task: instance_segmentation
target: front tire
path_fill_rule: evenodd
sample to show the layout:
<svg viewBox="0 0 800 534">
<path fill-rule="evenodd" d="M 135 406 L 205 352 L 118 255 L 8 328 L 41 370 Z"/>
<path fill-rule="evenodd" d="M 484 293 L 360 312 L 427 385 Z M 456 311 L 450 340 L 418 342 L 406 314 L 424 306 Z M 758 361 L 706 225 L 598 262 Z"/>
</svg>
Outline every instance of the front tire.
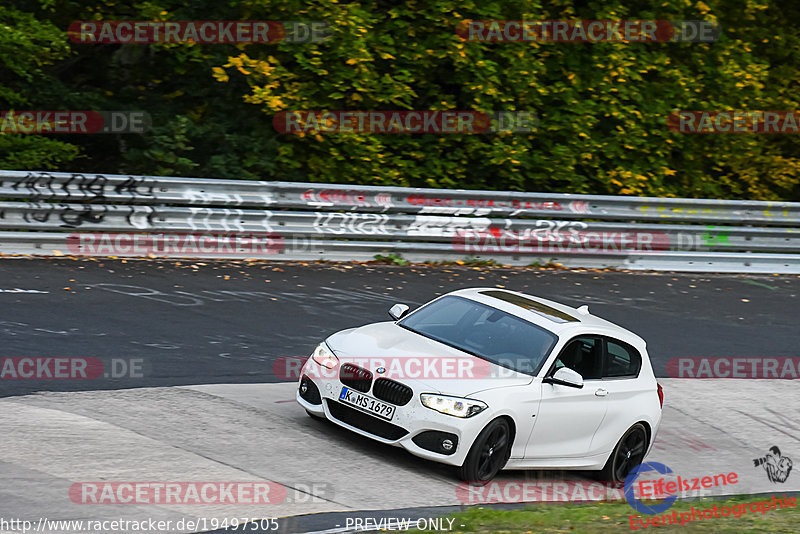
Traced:
<svg viewBox="0 0 800 534">
<path fill-rule="evenodd" d="M 480 433 L 474 442 L 463 464 L 459 469 L 459 476 L 462 480 L 470 482 L 486 483 L 494 478 L 507 462 L 511 451 L 511 432 L 509 424 L 506 420 L 501 418 L 493 421 Z"/>
<path fill-rule="evenodd" d="M 624 434 L 612 452 L 599 476 L 600 480 L 615 483 L 624 483 L 626 478 L 632 469 L 637 466 L 643 461 L 647 447 L 647 433 L 645 427 L 640 423 L 636 423 Z"/>
</svg>

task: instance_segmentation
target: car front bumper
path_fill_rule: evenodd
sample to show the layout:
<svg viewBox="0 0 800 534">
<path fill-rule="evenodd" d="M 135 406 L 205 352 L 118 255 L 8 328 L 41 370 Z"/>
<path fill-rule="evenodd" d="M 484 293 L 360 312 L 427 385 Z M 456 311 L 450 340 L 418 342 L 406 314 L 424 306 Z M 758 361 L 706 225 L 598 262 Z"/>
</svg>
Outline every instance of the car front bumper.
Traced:
<svg viewBox="0 0 800 534">
<path fill-rule="evenodd" d="M 339 401 L 339 395 L 345 385 L 336 377 L 328 377 L 310 357 L 303 368 L 296 395 L 297 402 L 311 414 L 328 419 L 334 423 L 356 433 L 386 444 L 400 447 L 417 456 L 449 465 L 461 466 L 473 442 L 491 418 L 490 409 L 468 418 L 460 418 L 441 413 L 422 405 L 419 397 L 422 392 L 437 393 L 433 391 L 417 391 L 413 385 L 406 383 L 413 391 L 412 399 L 404 406 L 395 406 L 395 411 L 390 423 L 384 420 Z M 319 391 L 320 404 L 313 404 L 301 396 L 299 387 L 305 376 Z M 447 454 L 433 450 L 444 438 L 455 442 L 455 451 Z M 366 394 L 375 399 L 371 389 Z M 446 435 L 455 436 L 454 440 Z"/>
</svg>

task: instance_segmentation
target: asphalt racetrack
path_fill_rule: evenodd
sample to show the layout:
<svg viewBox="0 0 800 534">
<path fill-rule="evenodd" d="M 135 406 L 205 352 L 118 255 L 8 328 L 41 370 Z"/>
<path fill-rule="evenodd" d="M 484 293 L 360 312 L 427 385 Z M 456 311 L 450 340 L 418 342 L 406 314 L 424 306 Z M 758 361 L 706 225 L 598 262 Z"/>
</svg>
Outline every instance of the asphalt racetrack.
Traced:
<svg viewBox="0 0 800 534">
<path fill-rule="evenodd" d="M 288 380 L 275 361 L 282 357 L 306 357 L 320 340 L 341 329 L 389 319 L 386 310 L 397 301 L 415 307 L 443 293 L 465 287 L 500 286 L 576 305 L 589 304 L 591 312 L 632 330 L 646 340 L 657 376 L 666 376 L 667 360 L 678 357 L 798 357 L 800 276 L 664 274 L 617 272 L 486 268 L 463 266 L 397 266 L 366 264 L 300 264 L 248 262 L 33 259 L 10 259 L 0 262 L 0 335 L 3 357 L 93 357 L 104 361 L 107 373 L 93 380 L 0 380 L 0 397 L 41 391 L 61 391 L 224 383 L 261 383 Z M 113 370 L 108 360 L 120 359 Z"/>
<path fill-rule="evenodd" d="M 276 518 L 279 532 L 346 532 L 355 518 L 432 517 L 473 501 L 466 501 L 452 470 L 311 418 L 294 402 L 296 384 L 274 363 L 284 357 L 305 357 L 321 339 L 340 329 L 388 319 L 387 310 L 396 301 L 416 306 L 442 293 L 465 287 L 500 286 L 576 305 L 589 304 L 590 310 L 645 337 L 657 375 L 664 378 L 670 358 L 717 357 L 756 359 L 797 358 L 800 277 L 510 269 L 461 266 L 411 266 L 190 261 L 76 260 L 64 258 L 0 260 L 0 334 L 3 366 L 0 382 L 0 518 L 42 519 L 165 520 L 173 521 L 239 517 Z M 739 483 L 692 496 L 799 491 L 800 477 L 793 473 L 784 483 L 774 484 L 753 461 L 775 446 L 796 461 L 800 454 L 800 430 L 796 380 L 686 380 L 661 378 L 666 397 L 662 424 L 649 460 L 663 463 L 685 477 L 737 472 Z M 281 484 L 287 498 L 270 505 L 90 504 L 76 501 L 72 488 L 87 483 L 134 481 L 257 481 Z M 16 378 L 24 358 L 57 359 L 69 357 L 99 360 L 101 372 L 89 380 Z M 500 484 L 547 480 L 575 486 L 591 483 L 587 473 L 503 471 L 496 480 Z M 213 531 L 212 522 L 170 529 L 176 532 Z M 563 492 L 561 501 L 581 498 Z M 0 534 L 20 531 L 0 528 Z"/>
</svg>

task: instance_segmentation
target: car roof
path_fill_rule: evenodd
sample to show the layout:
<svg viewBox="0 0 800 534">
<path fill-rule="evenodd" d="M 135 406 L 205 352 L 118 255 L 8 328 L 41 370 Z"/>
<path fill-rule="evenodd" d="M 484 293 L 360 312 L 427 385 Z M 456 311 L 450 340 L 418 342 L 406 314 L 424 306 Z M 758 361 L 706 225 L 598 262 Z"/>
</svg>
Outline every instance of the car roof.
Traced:
<svg viewBox="0 0 800 534">
<path fill-rule="evenodd" d="M 563 338 L 589 332 L 612 335 L 626 341 L 644 345 L 644 340 L 625 328 L 585 311 L 544 298 L 501 288 L 482 287 L 458 290 L 442 296 L 456 295 L 477 301 L 519 317 L 544 328 Z"/>
</svg>

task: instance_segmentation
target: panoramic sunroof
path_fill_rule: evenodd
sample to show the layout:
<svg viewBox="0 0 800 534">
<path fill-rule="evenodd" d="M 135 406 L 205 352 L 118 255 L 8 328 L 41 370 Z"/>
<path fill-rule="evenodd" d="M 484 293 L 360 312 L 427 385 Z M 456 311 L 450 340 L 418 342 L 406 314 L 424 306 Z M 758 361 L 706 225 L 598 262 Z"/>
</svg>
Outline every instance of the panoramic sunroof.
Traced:
<svg viewBox="0 0 800 534">
<path fill-rule="evenodd" d="M 557 323 L 572 322 L 579 322 L 579 319 L 542 303 L 508 292 L 497 290 L 488 290 L 478 292 L 481 294 L 496 298 L 521 307 L 539 314 Z"/>
</svg>

